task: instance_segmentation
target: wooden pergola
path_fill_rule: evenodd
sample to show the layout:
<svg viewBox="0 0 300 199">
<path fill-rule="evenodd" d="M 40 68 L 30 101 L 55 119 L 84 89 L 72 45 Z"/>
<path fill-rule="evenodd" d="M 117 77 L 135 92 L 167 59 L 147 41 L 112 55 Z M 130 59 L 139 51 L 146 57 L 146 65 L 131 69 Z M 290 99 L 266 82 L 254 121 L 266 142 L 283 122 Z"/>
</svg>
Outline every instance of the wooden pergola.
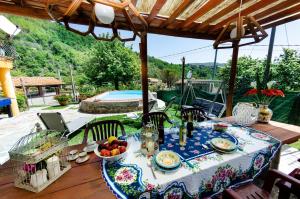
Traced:
<svg viewBox="0 0 300 199">
<path fill-rule="evenodd" d="M 171 36 L 211 40 L 216 40 L 223 30 L 223 27 L 230 25 L 239 15 L 253 17 L 264 30 L 273 27 L 296 20 L 300 18 L 300 0 L 188 0 L 139 0 L 123 1 L 119 2 L 111 0 L 16 0 L 0 0 L 0 12 L 49 20 L 56 20 L 61 22 L 65 22 L 90 26 L 91 28 L 83 35 L 88 35 L 92 31 L 94 27 L 112 28 L 114 30 L 130 30 L 139 35 L 141 39 L 140 47 L 141 67 L 141 72 L 143 95 L 143 109 L 144 113 L 148 113 L 148 88 L 147 45 L 147 33 L 166 35 Z M 100 3 L 111 6 L 115 8 L 115 19 L 113 23 L 108 25 L 101 23 L 93 17 L 93 7 L 94 3 Z M 229 89 L 227 103 L 227 115 L 231 114 L 236 73 L 237 69 L 238 45 L 232 45 L 233 50 L 232 59 L 232 65 L 229 84 Z M 233 28 L 231 26 L 226 34 L 228 35 Z"/>
</svg>

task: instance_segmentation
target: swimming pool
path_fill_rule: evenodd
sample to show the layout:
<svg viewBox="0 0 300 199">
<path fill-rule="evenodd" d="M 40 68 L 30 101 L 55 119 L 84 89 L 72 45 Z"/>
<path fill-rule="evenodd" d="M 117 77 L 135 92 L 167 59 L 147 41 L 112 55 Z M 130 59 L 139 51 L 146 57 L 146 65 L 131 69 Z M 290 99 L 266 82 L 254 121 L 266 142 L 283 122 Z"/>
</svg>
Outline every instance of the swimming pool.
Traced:
<svg viewBox="0 0 300 199">
<path fill-rule="evenodd" d="M 140 90 L 123 90 L 121 91 L 112 91 L 106 92 L 102 94 L 97 96 L 95 99 L 96 100 L 108 101 L 113 100 L 125 100 L 142 99 L 142 91 Z"/>
<path fill-rule="evenodd" d="M 138 111 L 142 110 L 142 91 L 140 90 L 124 90 L 120 91 L 108 91 L 104 93 L 95 96 L 82 101 L 80 104 L 79 109 L 80 111 L 88 113 L 124 113 Z M 148 98 L 151 99 L 155 98 L 156 101 L 156 99 L 151 93 Z"/>
</svg>

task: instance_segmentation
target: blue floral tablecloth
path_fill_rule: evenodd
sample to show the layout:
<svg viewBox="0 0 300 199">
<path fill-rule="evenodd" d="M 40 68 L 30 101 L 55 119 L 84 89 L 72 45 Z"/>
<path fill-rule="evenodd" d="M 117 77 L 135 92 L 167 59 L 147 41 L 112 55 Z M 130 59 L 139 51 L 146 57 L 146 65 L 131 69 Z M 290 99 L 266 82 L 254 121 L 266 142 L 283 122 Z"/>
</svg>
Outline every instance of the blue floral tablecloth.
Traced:
<svg viewBox="0 0 300 199">
<path fill-rule="evenodd" d="M 140 142 L 138 136 L 133 136 L 128 138 L 130 145 L 127 157 L 122 161 L 114 163 L 102 162 L 102 174 L 107 184 L 110 188 L 117 198 L 164 198 L 168 199 L 187 198 L 199 198 L 216 195 L 222 192 L 225 188 L 237 186 L 252 181 L 259 173 L 268 168 L 270 161 L 274 156 L 280 147 L 280 141 L 264 133 L 253 129 L 235 125 L 231 125 L 225 133 L 221 133 L 212 130 L 212 126 L 215 121 L 206 121 L 199 124 L 197 131 L 193 133 L 193 138 L 189 140 L 185 147 L 178 146 L 178 135 L 171 133 L 165 134 L 165 144 L 160 146 L 160 150 L 171 150 L 175 151 L 183 158 L 188 160 L 194 166 L 192 168 L 184 162 L 180 169 L 173 173 L 163 173 L 159 171 L 155 171 L 157 178 L 156 180 L 153 176 L 150 168 L 147 164 L 148 161 L 146 157 L 138 153 L 140 146 Z M 231 154 L 221 154 L 216 152 L 211 148 L 205 149 L 202 144 L 209 146 L 206 142 L 215 137 L 221 137 L 230 139 L 238 145 L 241 150 L 239 150 Z"/>
</svg>

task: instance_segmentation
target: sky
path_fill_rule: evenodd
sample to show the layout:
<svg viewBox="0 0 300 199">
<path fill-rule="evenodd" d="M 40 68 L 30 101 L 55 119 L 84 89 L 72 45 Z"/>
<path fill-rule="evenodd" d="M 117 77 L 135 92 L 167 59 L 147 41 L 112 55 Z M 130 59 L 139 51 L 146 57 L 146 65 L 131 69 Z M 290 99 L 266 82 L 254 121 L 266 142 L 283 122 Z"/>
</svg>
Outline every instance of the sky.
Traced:
<svg viewBox="0 0 300 199">
<path fill-rule="evenodd" d="M 180 63 L 183 56 L 186 58 L 186 63 L 194 63 L 213 62 L 214 60 L 215 51 L 212 46 L 213 41 L 204 40 L 196 39 L 175 37 L 160 35 L 152 34 L 148 34 L 148 55 L 156 57 L 161 59 L 170 63 Z M 296 20 L 298 21 L 291 22 L 284 25 L 278 26 L 276 30 L 275 40 L 274 45 L 295 45 L 300 44 L 300 20 Z M 240 48 L 239 52 L 239 56 L 246 56 L 250 55 L 254 58 L 265 58 L 268 50 L 268 46 L 259 46 L 249 45 Z M 226 63 L 230 58 L 231 60 L 232 49 L 222 49 L 218 51 L 217 62 L 222 63 Z M 139 52 L 139 37 L 133 42 L 127 42 L 126 45 L 132 46 L 133 50 Z M 278 46 L 274 46 L 273 53 L 273 59 L 279 56 L 282 51 L 282 47 Z M 268 45 L 269 43 L 270 36 L 269 36 L 257 45 Z M 95 32 L 99 34 L 110 31 L 108 29 L 97 28 Z M 120 31 L 123 37 L 130 36 L 133 34 L 126 31 Z M 194 49 L 199 49 L 192 51 L 176 55 L 172 55 L 186 51 L 192 50 Z M 300 46 L 297 47 L 291 46 L 289 47 L 300 51 Z M 266 32 L 270 35 L 272 29 L 267 29 Z"/>
</svg>

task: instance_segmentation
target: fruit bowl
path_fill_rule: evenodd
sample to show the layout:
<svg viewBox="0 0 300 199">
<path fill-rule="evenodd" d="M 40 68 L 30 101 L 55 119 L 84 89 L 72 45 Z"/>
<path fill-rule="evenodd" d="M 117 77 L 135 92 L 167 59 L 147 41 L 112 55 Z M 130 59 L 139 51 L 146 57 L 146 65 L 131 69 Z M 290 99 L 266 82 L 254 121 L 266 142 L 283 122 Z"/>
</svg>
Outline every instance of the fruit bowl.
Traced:
<svg viewBox="0 0 300 199">
<path fill-rule="evenodd" d="M 122 158 L 126 157 L 129 146 L 126 141 L 122 140 L 116 140 L 119 142 L 126 142 L 126 146 L 119 144 L 117 146 L 113 146 L 116 144 L 110 143 L 108 141 L 99 145 L 98 146 L 98 147 L 94 149 L 94 153 L 99 157 L 105 160 L 110 162 L 114 162 L 119 160 Z M 109 148 L 112 147 L 114 148 Z"/>
</svg>

